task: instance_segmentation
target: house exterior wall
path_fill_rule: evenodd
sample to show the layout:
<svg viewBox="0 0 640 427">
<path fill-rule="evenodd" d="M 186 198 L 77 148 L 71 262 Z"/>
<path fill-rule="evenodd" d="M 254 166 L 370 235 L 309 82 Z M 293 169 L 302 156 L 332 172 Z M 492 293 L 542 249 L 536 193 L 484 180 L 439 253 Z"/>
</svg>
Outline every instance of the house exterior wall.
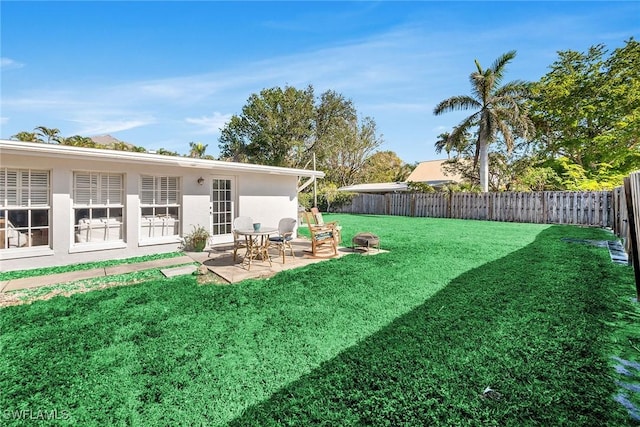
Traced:
<svg viewBox="0 0 640 427">
<path fill-rule="evenodd" d="M 239 194 L 238 215 L 249 216 L 256 222 L 268 227 L 277 227 L 281 218 L 288 217 L 296 219 L 298 215 L 297 179 L 291 180 L 292 177 L 273 175 L 265 175 L 247 174 L 239 177 Z"/>
<path fill-rule="evenodd" d="M 161 176 L 175 176 L 180 178 L 180 187 L 179 230 L 180 236 L 187 234 L 198 224 L 211 230 L 211 178 L 219 176 L 229 177 L 235 182 L 234 207 L 234 216 L 247 215 L 266 226 L 277 226 L 279 219 L 285 217 L 297 218 L 297 176 L 233 171 L 202 167 L 202 162 L 195 167 L 185 162 L 185 166 L 163 165 L 142 162 L 122 162 L 112 159 L 86 159 L 60 156 L 34 155 L 25 156 L 3 152 L 0 167 L 5 168 L 45 170 L 50 172 L 50 193 L 49 246 L 9 248 L 0 248 L 0 272 L 124 258 L 176 251 L 181 248 L 181 239 L 171 236 L 153 241 L 141 239 L 140 232 L 141 215 L 140 206 L 140 188 L 142 175 Z M 81 245 L 76 242 L 74 227 L 75 219 L 73 205 L 74 172 L 85 171 L 124 174 L 124 210 L 123 241 L 108 241 Z M 201 176 L 206 181 L 201 186 L 197 181 Z"/>
</svg>

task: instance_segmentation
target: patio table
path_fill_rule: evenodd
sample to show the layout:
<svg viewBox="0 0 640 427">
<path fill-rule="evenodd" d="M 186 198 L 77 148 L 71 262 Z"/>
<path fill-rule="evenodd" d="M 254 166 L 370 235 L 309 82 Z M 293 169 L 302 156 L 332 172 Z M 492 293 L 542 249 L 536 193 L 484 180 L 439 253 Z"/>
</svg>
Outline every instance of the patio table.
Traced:
<svg viewBox="0 0 640 427">
<path fill-rule="evenodd" d="M 268 261 L 270 266 L 272 266 L 271 260 L 268 254 L 269 240 L 269 235 L 278 233 L 278 229 L 273 227 L 262 227 L 258 230 L 250 229 L 240 229 L 236 230 L 237 234 L 245 236 L 246 242 L 246 253 L 243 262 L 247 261 L 248 265 L 248 270 L 250 270 L 252 261 L 259 257 L 263 261 Z"/>
</svg>

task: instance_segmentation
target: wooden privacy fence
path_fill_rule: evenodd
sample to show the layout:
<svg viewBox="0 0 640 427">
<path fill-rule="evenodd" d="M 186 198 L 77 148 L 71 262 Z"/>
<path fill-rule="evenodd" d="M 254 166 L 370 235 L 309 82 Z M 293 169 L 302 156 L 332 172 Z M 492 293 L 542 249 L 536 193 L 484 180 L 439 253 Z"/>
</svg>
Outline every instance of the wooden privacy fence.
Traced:
<svg viewBox="0 0 640 427">
<path fill-rule="evenodd" d="M 612 191 L 592 191 L 588 192 L 507 192 L 485 193 L 398 193 L 376 194 L 357 194 L 350 203 L 337 210 L 346 213 L 398 215 L 403 216 L 472 219 L 511 222 L 570 224 L 607 227 L 613 227 L 614 219 L 612 202 L 614 198 Z"/>
<path fill-rule="evenodd" d="M 611 191 L 565 192 L 525 192 L 473 193 L 409 193 L 359 194 L 354 197 L 350 204 L 340 207 L 338 212 L 364 214 L 375 214 L 426 217 L 489 220 L 507 222 L 540 223 L 547 224 L 567 224 L 606 227 L 612 228 L 615 234 L 623 240 L 625 249 L 634 268 L 637 297 L 640 302 L 640 170 L 624 179 L 624 185 Z"/>
<path fill-rule="evenodd" d="M 640 172 L 635 172 L 624 179 L 624 183 L 622 187 L 617 188 L 613 191 L 616 205 L 618 220 L 614 227 L 614 232 L 625 241 L 625 249 L 634 268 L 637 300 L 640 301 L 640 251 L 639 247 L 640 231 Z"/>
</svg>

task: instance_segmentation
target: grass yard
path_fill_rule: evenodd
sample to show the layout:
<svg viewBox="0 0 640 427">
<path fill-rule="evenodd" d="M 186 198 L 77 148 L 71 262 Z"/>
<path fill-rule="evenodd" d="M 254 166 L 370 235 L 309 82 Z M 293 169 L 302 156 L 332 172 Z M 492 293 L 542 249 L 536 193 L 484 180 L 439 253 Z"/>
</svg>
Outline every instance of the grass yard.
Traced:
<svg viewBox="0 0 640 427">
<path fill-rule="evenodd" d="M 632 268 L 611 263 L 607 250 L 560 239 L 613 239 L 606 231 L 576 227 L 379 216 L 329 215 L 324 219 L 341 221 L 345 243 L 358 231 L 372 231 L 381 237 L 382 248 L 391 252 L 374 256 L 349 256 L 281 273 L 270 279 L 246 281 L 232 286 L 198 285 L 194 276 L 152 280 L 133 285 L 96 291 L 0 309 L 0 405 L 6 425 L 24 425 L 27 416 L 45 418 L 55 425 L 172 425 L 417 425 L 483 425 L 508 426 L 535 425 L 635 425 L 620 401 L 637 402 L 620 384 L 637 380 L 638 334 Z M 624 362 L 630 377 L 615 365 Z"/>
</svg>

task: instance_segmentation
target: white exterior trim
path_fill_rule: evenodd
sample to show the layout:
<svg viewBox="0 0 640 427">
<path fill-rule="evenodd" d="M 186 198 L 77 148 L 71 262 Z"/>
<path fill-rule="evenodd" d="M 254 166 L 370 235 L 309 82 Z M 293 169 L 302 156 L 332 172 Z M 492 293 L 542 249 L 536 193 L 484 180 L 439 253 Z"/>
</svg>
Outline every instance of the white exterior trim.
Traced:
<svg viewBox="0 0 640 427">
<path fill-rule="evenodd" d="M 53 144 L 26 142 L 7 140 L 0 140 L 0 155 L 14 153 L 22 155 L 44 155 L 55 158 L 74 158 L 105 160 L 113 160 L 121 162 L 150 165 L 148 164 L 179 166 L 180 167 L 202 169 L 212 169 L 228 174 L 245 172 L 292 176 L 322 178 L 326 175 L 321 171 L 270 166 L 212 160 L 134 152 L 68 146 Z"/>
</svg>

